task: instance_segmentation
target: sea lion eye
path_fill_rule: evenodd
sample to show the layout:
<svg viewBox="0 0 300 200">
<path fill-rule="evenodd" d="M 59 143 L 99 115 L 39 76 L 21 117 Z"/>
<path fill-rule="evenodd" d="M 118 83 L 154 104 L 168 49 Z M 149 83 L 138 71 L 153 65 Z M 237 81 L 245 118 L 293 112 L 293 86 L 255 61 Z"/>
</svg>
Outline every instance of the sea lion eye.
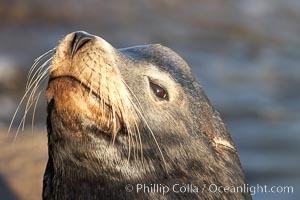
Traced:
<svg viewBox="0 0 300 200">
<path fill-rule="evenodd" d="M 164 100 L 168 100 L 168 95 L 165 89 L 158 85 L 152 82 L 150 82 L 150 86 L 155 95 L 159 98 Z"/>
</svg>

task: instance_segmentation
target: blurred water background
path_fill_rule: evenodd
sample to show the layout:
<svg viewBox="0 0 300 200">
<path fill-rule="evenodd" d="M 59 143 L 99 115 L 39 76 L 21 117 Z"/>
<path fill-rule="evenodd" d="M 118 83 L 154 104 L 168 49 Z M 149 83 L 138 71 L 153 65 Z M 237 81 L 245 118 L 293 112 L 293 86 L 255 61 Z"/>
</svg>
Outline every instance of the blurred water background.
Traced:
<svg viewBox="0 0 300 200">
<path fill-rule="evenodd" d="M 58 41 L 67 33 L 78 30 L 84 30 L 102 37 L 118 48 L 151 43 L 160 43 L 173 49 L 185 58 L 213 104 L 221 113 L 234 140 L 239 152 L 241 161 L 250 185 L 294 186 L 294 194 L 282 194 L 258 193 L 252 197 L 257 200 L 268 199 L 300 199 L 300 86 L 300 1 L 294 0 L 188 0 L 184 1 L 176 0 L 135 0 L 111 1 L 47 0 L 43 1 L 33 0 L 0 0 L 0 124 L 1 134 L 5 135 L 11 118 L 24 91 L 27 73 L 35 58 L 57 45 Z M 22 145 L 29 143 L 27 150 L 37 153 L 37 148 L 43 149 L 35 161 L 43 163 L 26 169 L 34 171 L 39 166 L 41 173 L 37 175 L 28 175 L 25 180 L 14 176 L 18 173 L 24 175 L 22 164 L 17 164 L 21 154 L 20 150 L 14 152 L 4 147 L 8 142 L 2 136 L 0 151 L 0 199 L 39 199 L 40 192 L 40 187 L 33 186 L 26 193 L 18 188 L 25 184 L 35 183 L 31 177 L 41 176 L 46 158 L 46 142 L 31 145 L 32 140 L 25 139 Z M 38 107 L 36 127 L 41 129 L 42 135 L 30 137 L 46 139 L 45 124 L 45 102 L 42 98 Z M 30 166 L 30 158 L 34 153 L 25 153 L 26 163 Z M 42 177 L 39 178 L 37 183 L 41 184 Z M 21 139 L 27 133 L 21 133 Z"/>
</svg>

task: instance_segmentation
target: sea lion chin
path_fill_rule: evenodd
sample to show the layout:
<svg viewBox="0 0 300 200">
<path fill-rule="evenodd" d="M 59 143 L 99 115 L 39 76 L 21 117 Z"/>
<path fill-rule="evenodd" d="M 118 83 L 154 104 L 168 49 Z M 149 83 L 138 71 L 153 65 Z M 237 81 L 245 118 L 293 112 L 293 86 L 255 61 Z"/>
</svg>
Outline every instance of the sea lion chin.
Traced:
<svg viewBox="0 0 300 200">
<path fill-rule="evenodd" d="M 191 184 L 204 189 L 211 184 L 236 187 L 246 185 L 245 179 L 235 147 L 229 134 L 217 111 L 213 109 L 199 84 L 195 79 L 188 65 L 180 56 L 170 49 L 159 44 L 138 46 L 129 48 L 117 49 L 101 38 L 84 32 L 80 31 L 67 35 L 56 47 L 51 65 L 48 86 L 46 92 L 48 108 L 47 126 L 48 130 L 48 146 L 49 158 L 44 176 L 43 199 L 240 199 L 252 199 L 246 191 L 234 193 L 201 191 L 188 192 L 177 192 L 171 191 L 165 194 L 158 191 L 150 192 L 137 190 L 137 184 L 149 185 L 160 184 L 171 188 L 175 184 L 182 185 Z M 133 188 L 130 192 L 127 188 L 128 184 Z"/>
</svg>

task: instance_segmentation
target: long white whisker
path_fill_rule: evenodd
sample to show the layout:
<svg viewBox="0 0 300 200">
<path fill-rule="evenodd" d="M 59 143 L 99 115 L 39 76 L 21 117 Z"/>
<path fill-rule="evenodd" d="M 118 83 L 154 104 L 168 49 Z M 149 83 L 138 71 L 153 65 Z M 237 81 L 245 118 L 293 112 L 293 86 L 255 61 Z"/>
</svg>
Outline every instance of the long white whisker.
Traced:
<svg viewBox="0 0 300 200">
<path fill-rule="evenodd" d="M 45 70 L 43 71 L 44 68 L 46 68 L 44 67 L 48 65 L 53 58 L 52 56 L 51 58 L 50 58 L 43 63 L 39 68 L 40 69 L 36 70 L 32 77 L 30 77 L 30 80 L 29 78 L 26 85 L 26 89 L 36 82 L 36 80 Z"/>
<path fill-rule="evenodd" d="M 145 123 L 151 134 L 155 142 L 156 146 L 157 146 L 162 158 L 166 171 L 167 171 L 166 165 L 167 167 L 166 162 L 164 156 L 161 149 L 155 136 L 147 121 L 146 120 L 140 110 L 136 109 L 136 110 Z M 132 105 L 136 108 L 137 108 L 134 104 Z"/>
<path fill-rule="evenodd" d="M 40 98 L 40 96 L 42 92 L 43 89 L 38 93 L 36 102 L 34 106 L 32 118 L 32 132 L 33 132 L 35 117 L 35 115 L 38 102 Z"/>
<path fill-rule="evenodd" d="M 130 92 L 134 97 L 138 103 L 140 108 L 142 109 L 141 105 L 137 97 L 130 87 L 129 86 L 123 79 L 122 81 L 126 87 L 127 87 Z M 142 143 L 141 136 L 136 120 L 135 121 L 135 125 L 138 132 L 139 141 L 140 143 L 140 147 L 142 158 L 143 160 L 143 154 Z M 130 101 L 132 105 L 133 105 L 135 110 L 138 109 L 139 109 L 133 101 Z"/>
<path fill-rule="evenodd" d="M 31 102 L 33 99 L 36 92 L 39 87 L 40 83 L 44 80 L 45 80 L 45 78 L 47 74 L 48 73 L 51 66 L 49 66 L 49 67 L 45 69 L 41 74 L 40 72 L 38 78 L 37 76 L 34 82 L 30 85 L 30 87 L 35 86 L 32 89 L 27 102 L 25 110 L 30 109 L 29 102 Z M 22 130 L 24 130 L 25 122 L 25 118 L 23 122 L 23 126 Z M 46 64 L 51 61 L 49 60 L 48 60 Z M 26 119 L 26 114 L 25 117 Z"/>
<path fill-rule="evenodd" d="M 26 114 L 27 116 L 28 109 L 27 111 L 26 109 L 25 114 L 22 119 L 19 125 L 16 133 L 14 139 L 13 143 L 15 143 L 17 137 L 21 127 L 22 123 L 25 119 Z M 32 105 L 34 101 L 32 101 L 31 104 Z M 36 100 L 38 97 L 35 97 Z"/>
<path fill-rule="evenodd" d="M 9 133 L 12 127 L 12 125 L 20 108 L 25 99 L 30 91 L 32 86 L 29 87 L 31 88 L 28 88 L 25 92 L 25 93 L 20 101 L 20 103 L 19 103 L 13 116 L 9 127 L 8 132 Z"/>
<path fill-rule="evenodd" d="M 56 48 L 52 49 L 48 51 L 36 59 L 35 59 L 34 63 L 31 67 L 27 76 L 27 80 L 26 87 L 27 88 L 29 83 L 30 82 L 28 81 L 34 77 L 31 78 L 31 76 L 34 70 L 43 59 L 50 55 L 51 55 L 52 52 L 56 50 L 54 49 Z"/>
<path fill-rule="evenodd" d="M 152 130 L 144 117 L 142 113 L 134 103 L 132 102 L 133 107 L 135 108 L 138 113 L 145 123 L 153 138 L 156 145 L 157 146 L 162 158 L 165 168 L 166 172 L 167 171 L 167 167 L 165 159 L 161 149 L 155 136 Z M 132 94 L 137 101 L 138 102 L 139 102 L 136 96 L 128 85 L 124 80 L 123 82 L 128 89 Z M 128 100 L 132 101 L 131 99 Z M 142 108 L 141 110 L 143 111 Z"/>
<path fill-rule="evenodd" d="M 32 99 L 28 100 L 26 107 L 24 111 L 24 115 L 20 123 L 21 125 L 23 122 L 22 130 L 24 130 L 24 126 L 26 117 L 28 112 L 33 104 L 33 103 L 37 97 L 38 96 L 33 97 L 32 95 Z M 41 82 L 45 80 L 47 76 L 44 76 L 42 80 L 41 81 Z M 34 89 L 36 90 L 37 88 L 35 87 Z"/>
<path fill-rule="evenodd" d="M 45 66 L 51 62 L 52 57 L 43 63 L 43 64 L 39 69 L 37 73 L 38 74 L 37 78 L 33 81 L 32 80 L 34 76 L 32 78 L 31 75 L 34 69 L 32 68 L 28 77 L 29 78 L 27 83 L 25 93 L 21 99 L 14 113 L 8 129 L 8 134 L 10 133 L 12 126 L 19 111 L 25 99 L 28 97 L 28 101 L 26 105 L 25 111 L 29 109 L 30 107 L 28 103 L 34 99 L 32 95 L 34 94 L 36 90 L 39 86 L 40 82 L 42 82 L 45 78 L 47 73 L 48 73 L 50 66 L 44 70 Z M 53 49 L 40 56 L 37 60 L 36 58 L 36 62 L 38 62 L 35 67 L 39 64 L 38 60 L 45 56 L 46 56 L 53 51 L 55 50 Z M 22 120 L 19 125 L 19 128 L 22 123 L 23 120 Z M 28 111 L 24 113 L 25 117 Z M 42 73 L 42 69 L 44 69 L 43 72 Z M 23 126 L 24 128 L 24 123 Z"/>
</svg>

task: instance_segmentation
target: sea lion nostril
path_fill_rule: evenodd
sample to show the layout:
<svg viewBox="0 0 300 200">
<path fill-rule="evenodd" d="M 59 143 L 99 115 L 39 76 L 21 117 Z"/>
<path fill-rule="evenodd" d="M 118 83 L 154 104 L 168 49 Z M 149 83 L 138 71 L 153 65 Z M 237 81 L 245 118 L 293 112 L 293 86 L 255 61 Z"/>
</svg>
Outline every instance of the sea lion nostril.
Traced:
<svg viewBox="0 0 300 200">
<path fill-rule="evenodd" d="M 73 57 L 78 50 L 88 42 L 92 40 L 94 37 L 94 36 L 82 31 L 77 31 L 79 32 L 75 32 L 74 37 L 72 43 L 71 54 L 71 58 L 73 58 Z"/>
</svg>

